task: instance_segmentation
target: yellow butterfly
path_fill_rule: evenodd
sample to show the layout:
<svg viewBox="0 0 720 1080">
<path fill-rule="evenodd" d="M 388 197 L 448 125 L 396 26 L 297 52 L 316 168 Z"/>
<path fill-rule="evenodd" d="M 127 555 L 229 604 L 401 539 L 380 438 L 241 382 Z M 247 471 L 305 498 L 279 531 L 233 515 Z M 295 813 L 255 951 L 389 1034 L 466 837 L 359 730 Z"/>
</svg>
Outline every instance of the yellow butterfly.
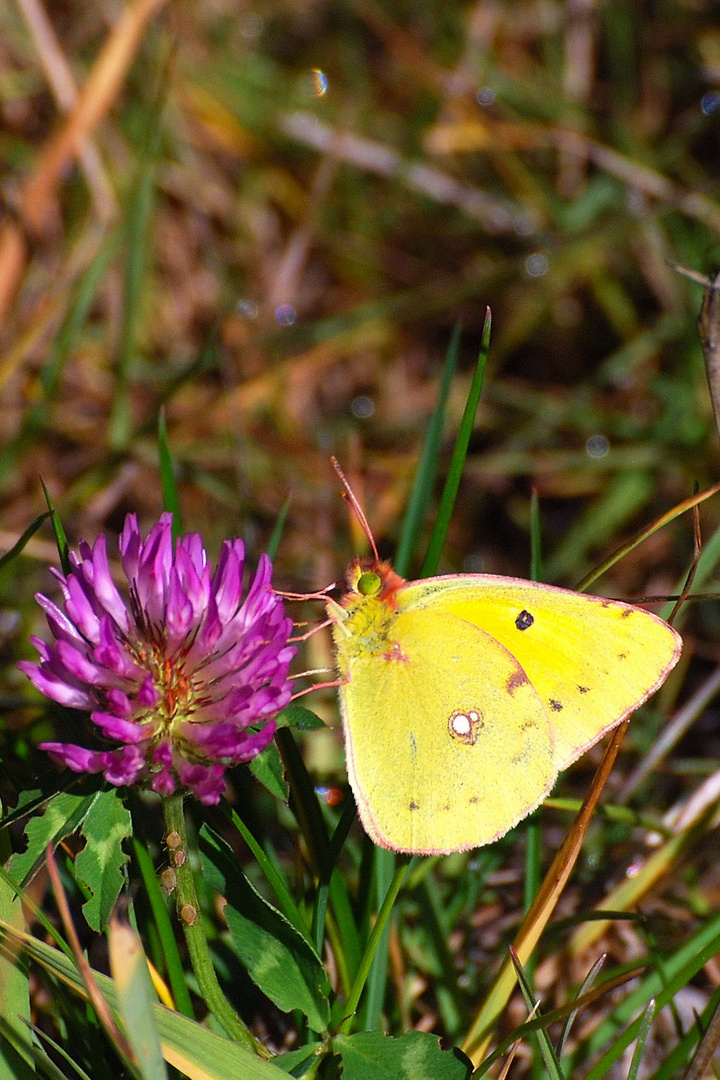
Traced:
<svg viewBox="0 0 720 1080">
<path fill-rule="evenodd" d="M 347 590 L 340 602 L 327 603 L 335 645 L 348 774 L 363 826 L 375 843 L 397 851 L 428 855 L 470 849 L 498 839 L 545 800 L 559 773 L 654 694 L 677 662 L 683 645 L 680 636 L 660 618 L 635 606 L 520 579 L 484 574 L 460 574 L 407 582 L 376 557 L 352 561 L 347 574 Z M 365 528 L 364 516 L 346 483 L 348 497 Z"/>
</svg>

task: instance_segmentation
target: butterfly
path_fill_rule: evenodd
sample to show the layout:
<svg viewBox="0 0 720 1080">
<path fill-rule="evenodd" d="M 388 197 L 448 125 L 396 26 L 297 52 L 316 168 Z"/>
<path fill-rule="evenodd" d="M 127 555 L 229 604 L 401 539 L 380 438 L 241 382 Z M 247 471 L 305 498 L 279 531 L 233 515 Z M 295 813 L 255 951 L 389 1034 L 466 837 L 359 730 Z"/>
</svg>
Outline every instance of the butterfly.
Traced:
<svg viewBox="0 0 720 1080">
<path fill-rule="evenodd" d="M 515 578 L 484 574 L 458 574 L 407 582 L 375 553 L 374 557 L 354 560 L 347 571 L 345 595 L 326 604 L 334 641 L 348 774 L 363 826 L 374 842 L 395 851 L 430 855 L 474 848 L 496 841 L 543 802 L 561 772 L 647 700 L 659 688 L 679 659 L 683 641 L 661 618 L 630 604 Z M 362 510 L 336 465 L 346 487 L 346 495 L 372 541 Z"/>
</svg>

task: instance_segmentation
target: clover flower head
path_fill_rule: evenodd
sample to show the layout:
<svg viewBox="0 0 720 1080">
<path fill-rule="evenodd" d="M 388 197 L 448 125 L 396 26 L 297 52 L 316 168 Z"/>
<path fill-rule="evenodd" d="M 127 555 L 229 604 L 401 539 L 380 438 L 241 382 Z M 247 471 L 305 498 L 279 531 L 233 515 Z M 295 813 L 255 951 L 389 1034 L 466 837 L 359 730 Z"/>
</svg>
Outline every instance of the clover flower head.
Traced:
<svg viewBox="0 0 720 1080">
<path fill-rule="evenodd" d="M 57 762 L 77 772 L 102 773 L 108 782 L 117 786 L 142 782 L 164 796 L 186 788 L 205 804 L 217 803 L 224 791 L 226 768 L 252 759 L 270 743 L 275 730 L 275 714 L 290 701 L 289 665 L 295 651 L 288 643 L 293 624 L 285 615 L 282 599 L 271 589 L 272 562 L 264 555 L 243 600 L 244 545 L 240 539 L 224 542 L 213 574 L 199 534 L 188 534 L 173 543 L 171 514 L 164 514 L 143 541 L 135 514 L 129 514 L 119 541 L 122 566 L 129 586 L 126 600 L 115 586 L 110 572 L 104 535 L 91 546 L 83 541 L 70 556 L 71 570 L 66 576 L 54 570 L 63 597 L 59 605 L 39 593 L 36 598 L 45 613 L 54 642 L 31 638 L 40 655 L 39 662 L 21 662 L 19 666 L 42 694 L 69 708 L 88 712 L 98 735 L 100 749 L 58 742 L 40 744 Z"/>
</svg>

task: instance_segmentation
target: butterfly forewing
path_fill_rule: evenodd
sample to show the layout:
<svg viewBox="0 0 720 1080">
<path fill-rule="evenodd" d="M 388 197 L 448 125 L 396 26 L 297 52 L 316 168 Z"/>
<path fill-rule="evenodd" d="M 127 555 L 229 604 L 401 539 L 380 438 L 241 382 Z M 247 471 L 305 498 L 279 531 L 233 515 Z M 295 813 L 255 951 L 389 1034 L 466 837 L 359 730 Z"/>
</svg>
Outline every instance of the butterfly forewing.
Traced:
<svg viewBox="0 0 720 1080">
<path fill-rule="evenodd" d="M 506 648 L 523 668 L 548 713 L 554 740 L 554 765 L 559 772 L 639 706 L 659 687 L 679 658 L 682 640 L 664 621 L 644 610 L 631 605 L 520 580 L 486 575 L 471 575 L 430 579 L 410 585 L 400 593 L 400 610 L 417 614 L 444 611 L 482 629 Z"/>
</svg>

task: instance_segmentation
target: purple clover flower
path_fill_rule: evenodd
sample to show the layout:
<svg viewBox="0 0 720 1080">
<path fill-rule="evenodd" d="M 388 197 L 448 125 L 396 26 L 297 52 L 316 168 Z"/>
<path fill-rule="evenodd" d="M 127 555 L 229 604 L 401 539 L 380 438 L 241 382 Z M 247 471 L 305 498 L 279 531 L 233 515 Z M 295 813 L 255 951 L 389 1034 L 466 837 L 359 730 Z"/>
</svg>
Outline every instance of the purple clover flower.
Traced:
<svg viewBox="0 0 720 1080">
<path fill-rule="evenodd" d="M 244 546 L 240 539 L 223 542 L 216 570 L 213 575 L 199 534 L 188 534 L 177 541 L 173 552 L 172 515 L 165 513 L 143 542 L 134 513 L 127 516 L 119 544 L 123 568 L 129 584 L 129 601 L 124 600 L 111 579 L 104 536 L 70 554 L 72 570 L 67 576 L 53 569 L 62 591 L 61 607 L 39 593 L 36 598 L 45 612 L 54 643 L 32 637 L 41 661 L 18 664 L 40 693 L 69 708 L 88 711 L 107 748 L 94 750 L 70 743 L 41 743 L 55 761 L 77 772 L 101 773 L 116 786 L 143 781 L 162 796 L 174 793 L 177 787 L 189 789 L 201 803 L 215 804 L 224 792 L 226 767 L 251 760 L 269 744 L 275 732 L 275 714 L 291 700 L 288 666 L 296 650 L 287 645 L 293 622 L 284 615 L 283 601 L 271 588 L 272 565 L 264 554 L 243 602 L 242 597 Z"/>
</svg>

